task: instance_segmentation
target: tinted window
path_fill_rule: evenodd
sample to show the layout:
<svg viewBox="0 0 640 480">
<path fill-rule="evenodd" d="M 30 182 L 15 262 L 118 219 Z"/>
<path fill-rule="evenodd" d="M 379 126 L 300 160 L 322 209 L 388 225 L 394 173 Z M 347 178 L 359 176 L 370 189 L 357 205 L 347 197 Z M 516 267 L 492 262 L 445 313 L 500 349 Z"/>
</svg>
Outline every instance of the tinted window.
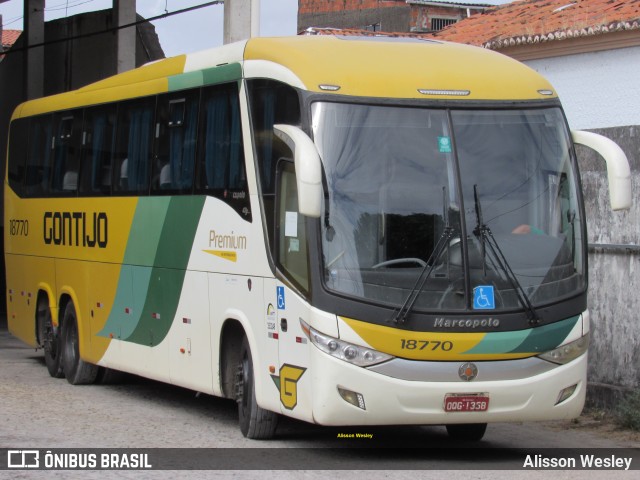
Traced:
<svg viewBox="0 0 640 480">
<path fill-rule="evenodd" d="M 53 167 L 50 192 L 54 193 L 71 194 L 76 194 L 78 187 L 78 180 L 80 161 L 80 156 L 82 121 L 82 111 L 59 113 L 54 118 L 54 123 L 55 129 L 53 143 Z"/>
<path fill-rule="evenodd" d="M 20 119 L 12 122 L 10 129 L 10 139 L 8 153 L 9 162 L 8 171 L 8 180 L 11 187 L 19 196 L 22 192 L 23 183 L 25 172 L 25 164 L 27 149 L 28 121 Z"/>
<path fill-rule="evenodd" d="M 156 143 L 154 161 L 152 167 L 152 192 L 160 193 L 190 192 L 193 185 L 197 140 L 199 90 L 177 94 L 159 96 L 156 129 Z"/>
<path fill-rule="evenodd" d="M 109 194 L 111 190 L 112 176 L 111 172 L 112 158 L 112 153 L 115 137 L 116 106 L 114 105 L 91 108 L 85 110 L 83 136 L 83 153 L 82 166 L 80 174 L 80 194 Z"/>
<path fill-rule="evenodd" d="M 113 160 L 114 164 L 112 191 L 119 193 L 143 193 L 148 192 L 150 177 L 152 138 L 154 122 L 155 97 L 129 102 L 124 102 L 119 105 L 118 111 L 116 147 Z"/>
<path fill-rule="evenodd" d="M 245 172 L 240 113 L 237 86 L 233 85 L 217 86 L 203 89 L 201 105 L 200 122 L 200 139 L 198 159 L 198 186 L 199 190 L 222 199 L 230 205 L 246 219 L 250 219 L 250 205 Z"/>
<path fill-rule="evenodd" d="M 52 147 L 52 129 L 51 116 L 33 117 L 30 122 L 29 130 L 28 153 L 25 180 L 25 194 L 29 196 L 38 196 L 46 194 L 48 191 L 49 180 L 51 175 Z"/>
</svg>

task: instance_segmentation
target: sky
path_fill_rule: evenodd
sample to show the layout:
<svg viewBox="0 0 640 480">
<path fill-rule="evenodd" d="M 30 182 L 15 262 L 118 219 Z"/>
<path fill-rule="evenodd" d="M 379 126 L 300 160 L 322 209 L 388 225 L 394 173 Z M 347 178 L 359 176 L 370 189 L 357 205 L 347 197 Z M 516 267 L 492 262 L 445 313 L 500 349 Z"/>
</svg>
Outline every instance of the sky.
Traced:
<svg viewBox="0 0 640 480">
<path fill-rule="evenodd" d="M 160 39 L 161 45 L 167 57 L 222 45 L 223 15 L 223 5 L 219 4 L 170 17 L 152 22 Z M 298 0 L 261 0 L 260 13 L 260 36 L 296 35 L 297 19 Z M 45 0 L 45 21 L 86 12 L 111 8 L 113 0 Z M 163 14 L 166 9 L 170 12 L 205 3 L 209 0 L 137 0 L 137 13 L 147 18 Z M 0 13 L 4 29 L 15 29 L 22 30 L 23 0 L 10 0 L 0 3 Z"/>
</svg>

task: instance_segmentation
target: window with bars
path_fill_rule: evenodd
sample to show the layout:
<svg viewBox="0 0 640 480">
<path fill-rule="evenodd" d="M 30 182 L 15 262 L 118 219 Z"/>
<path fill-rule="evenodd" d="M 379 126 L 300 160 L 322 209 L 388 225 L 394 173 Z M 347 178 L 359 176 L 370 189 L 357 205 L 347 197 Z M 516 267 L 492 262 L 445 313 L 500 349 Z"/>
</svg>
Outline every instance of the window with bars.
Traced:
<svg viewBox="0 0 640 480">
<path fill-rule="evenodd" d="M 454 18 L 432 18 L 431 21 L 431 30 L 434 31 L 439 31 L 450 25 L 457 23 L 458 19 Z"/>
</svg>

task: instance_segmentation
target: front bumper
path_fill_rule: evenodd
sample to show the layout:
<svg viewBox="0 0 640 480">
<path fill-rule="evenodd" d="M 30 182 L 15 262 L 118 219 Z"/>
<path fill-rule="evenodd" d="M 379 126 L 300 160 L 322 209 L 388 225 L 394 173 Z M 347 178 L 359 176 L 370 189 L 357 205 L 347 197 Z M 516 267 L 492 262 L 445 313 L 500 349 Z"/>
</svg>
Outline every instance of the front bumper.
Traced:
<svg viewBox="0 0 640 480">
<path fill-rule="evenodd" d="M 495 378 L 485 381 L 477 380 L 465 382 L 453 377 L 451 381 L 427 381 L 399 379 L 364 368 L 358 367 L 332 357 L 311 346 L 313 417 L 316 423 L 324 425 L 414 425 L 552 420 L 576 418 L 580 413 L 584 404 L 586 388 L 587 353 L 564 365 L 549 364 L 551 368 L 530 372 L 521 378 L 506 374 L 504 379 Z M 490 399 L 488 410 L 483 412 L 444 412 L 444 396 L 451 393 L 462 394 L 482 393 L 488 395 Z M 338 387 L 361 394 L 364 401 L 365 410 L 345 401 L 338 392 Z M 556 405 L 561 390 L 574 385 L 576 389 L 569 398 Z M 439 371 L 443 370 L 442 362 L 420 362 L 423 369 L 428 372 L 430 366 Z M 455 371 L 462 362 L 449 362 Z M 481 372 L 484 362 L 475 362 Z M 509 371 L 508 366 L 503 366 L 504 371 Z M 506 364 L 515 360 L 505 360 Z"/>
</svg>

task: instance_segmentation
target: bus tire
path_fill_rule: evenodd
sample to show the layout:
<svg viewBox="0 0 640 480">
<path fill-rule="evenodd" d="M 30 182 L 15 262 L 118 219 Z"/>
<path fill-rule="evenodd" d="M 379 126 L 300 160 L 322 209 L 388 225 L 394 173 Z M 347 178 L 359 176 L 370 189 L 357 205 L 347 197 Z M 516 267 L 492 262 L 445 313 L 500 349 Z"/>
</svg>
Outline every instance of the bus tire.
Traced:
<svg viewBox="0 0 640 480">
<path fill-rule="evenodd" d="M 73 302 L 69 301 L 65 308 L 62 325 L 63 341 L 62 361 L 64 373 L 68 382 L 73 385 L 89 384 L 94 382 L 98 373 L 98 367 L 83 361 L 80 357 L 79 350 L 79 336 L 75 309 Z"/>
<path fill-rule="evenodd" d="M 38 342 L 43 345 L 45 362 L 48 371 L 51 377 L 56 378 L 63 378 L 64 374 L 61 359 L 62 353 L 61 338 L 59 334 L 59 328 L 53 326 L 51 313 L 48 301 L 45 296 L 41 296 L 38 301 L 37 308 L 37 324 Z"/>
<path fill-rule="evenodd" d="M 487 427 L 487 423 L 480 423 L 476 424 L 454 424 L 446 425 L 446 427 L 448 434 L 452 439 L 462 441 L 478 441 L 482 439 L 486 431 Z"/>
<path fill-rule="evenodd" d="M 273 438 L 277 426 L 278 416 L 276 413 L 263 409 L 257 405 L 255 393 L 255 383 L 253 370 L 252 357 L 247 337 L 245 335 L 241 345 L 236 386 L 236 401 L 238 405 L 238 411 L 240 427 L 242 434 L 246 437 L 252 439 L 268 439 Z"/>
</svg>

